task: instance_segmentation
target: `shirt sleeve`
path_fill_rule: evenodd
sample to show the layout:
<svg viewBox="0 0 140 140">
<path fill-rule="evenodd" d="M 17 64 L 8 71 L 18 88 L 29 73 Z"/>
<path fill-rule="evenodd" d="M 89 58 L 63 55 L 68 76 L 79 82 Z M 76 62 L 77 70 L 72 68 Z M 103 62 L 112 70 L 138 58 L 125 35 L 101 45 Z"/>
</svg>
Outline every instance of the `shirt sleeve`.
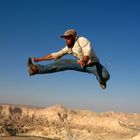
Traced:
<svg viewBox="0 0 140 140">
<path fill-rule="evenodd" d="M 69 48 L 65 47 L 64 48 L 57 52 L 52 53 L 51 55 L 52 55 L 54 59 L 58 59 L 62 57 L 63 56 L 68 53 L 68 49 Z"/>
<path fill-rule="evenodd" d="M 81 46 L 84 56 L 85 55 L 89 56 L 91 52 L 92 48 L 91 49 L 91 44 L 89 40 L 83 37 L 81 37 L 77 40 L 79 41 L 79 45 Z"/>
</svg>

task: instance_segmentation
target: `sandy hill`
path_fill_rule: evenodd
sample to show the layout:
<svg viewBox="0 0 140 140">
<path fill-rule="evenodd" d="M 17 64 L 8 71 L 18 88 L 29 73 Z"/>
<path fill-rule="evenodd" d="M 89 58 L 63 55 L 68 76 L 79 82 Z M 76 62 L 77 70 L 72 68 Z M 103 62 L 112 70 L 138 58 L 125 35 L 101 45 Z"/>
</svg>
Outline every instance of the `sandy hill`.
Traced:
<svg viewBox="0 0 140 140">
<path fill-rule="evenodd" d="M 36 136 L 50 138 L 60 140 L 140 140 L 140 114 L 132 113 L 134 114 L 124 113 L 110 112 L 98 113 L 90 111 L 84 110 L 72 110 L 65 107 L 61 105 L 56 105 L 51 107 L 45 108 L 31 107 L 27 106 L 13 105 L 5 105 L 3 103 L 0 107 L 0 136 Z"/>
</svg>

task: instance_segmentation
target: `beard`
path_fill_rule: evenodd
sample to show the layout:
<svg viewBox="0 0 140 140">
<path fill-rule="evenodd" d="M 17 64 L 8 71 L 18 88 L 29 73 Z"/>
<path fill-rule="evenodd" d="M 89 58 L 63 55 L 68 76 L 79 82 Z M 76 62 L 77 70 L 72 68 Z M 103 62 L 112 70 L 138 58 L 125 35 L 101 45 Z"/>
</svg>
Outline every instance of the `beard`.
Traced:
<svg viewBox="0 0 140 140">
<path fill-rule="evenodd" d="M 73 40 L 72 41 L 68 43 L 67 41 L 66 44 L 69 48 L 72 48 L 73 47 L 75 43 L 75 39 Z"/>
</svg>

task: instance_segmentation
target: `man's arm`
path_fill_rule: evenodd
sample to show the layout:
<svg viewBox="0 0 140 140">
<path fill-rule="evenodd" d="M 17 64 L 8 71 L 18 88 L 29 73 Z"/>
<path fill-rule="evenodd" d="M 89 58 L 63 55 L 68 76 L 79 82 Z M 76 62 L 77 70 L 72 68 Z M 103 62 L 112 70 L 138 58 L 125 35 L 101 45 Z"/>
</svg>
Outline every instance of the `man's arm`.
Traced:
<svg viewBox="0 0 140 140">
<path fill-rule="evenodd" d="M 43 57 L 37 58 L 36 57 L 32 59 L 34 62 L 44 61 L 49 60 L 55 59 L 54 58 L 52 54 L 49 54 Z"/>
<path fill-rule="evenodd" d="M 79 45 L 80 46 L 81 46 L 83 54 L 83 58 L 79 61 L 78 62 L 82 68 L 83 67 L 86 66 L 90 58 L 89 55 L 90 57 L 91 48 L 90 41 L 87 39 L 83 37 L 80 37 L 78 41 Z"/>
<path fill-rule="evenodd" d="M 60 51 L 49 54 L 43 57 L 37 58 L 33 58 L 33 61 L 36 62 L 43 61 L 50 60 L 54 59 L 55 60 L 60 58 L 64 55 L 68 53 L 68 48 L 66 47 L 60 50 Z"/>
</svg>

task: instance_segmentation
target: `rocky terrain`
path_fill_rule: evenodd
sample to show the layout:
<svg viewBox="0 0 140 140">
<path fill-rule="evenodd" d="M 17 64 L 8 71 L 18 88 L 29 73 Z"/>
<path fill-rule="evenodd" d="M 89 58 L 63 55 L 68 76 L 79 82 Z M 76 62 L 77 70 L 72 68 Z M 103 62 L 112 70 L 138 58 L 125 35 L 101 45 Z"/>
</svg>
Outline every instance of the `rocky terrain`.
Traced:
<svg viewBox="0 0 140 140">
<path fill-rule="evenodd" d="M 15 105 L 8 105 L 0 104 L 0 135 L 2 139 L 5 136 L 33 136 L 51 139 L 60 140 L 140 140 L 140 114 L 132 113 L 134 114 L 124 113 L 110 112 L 98 113 L 85 110 L 72 110 L 65 107 L 61 105 L 56 105 L 51 107 L 45 108 L 41 108 L 25 106 Z"/>
</svg>

